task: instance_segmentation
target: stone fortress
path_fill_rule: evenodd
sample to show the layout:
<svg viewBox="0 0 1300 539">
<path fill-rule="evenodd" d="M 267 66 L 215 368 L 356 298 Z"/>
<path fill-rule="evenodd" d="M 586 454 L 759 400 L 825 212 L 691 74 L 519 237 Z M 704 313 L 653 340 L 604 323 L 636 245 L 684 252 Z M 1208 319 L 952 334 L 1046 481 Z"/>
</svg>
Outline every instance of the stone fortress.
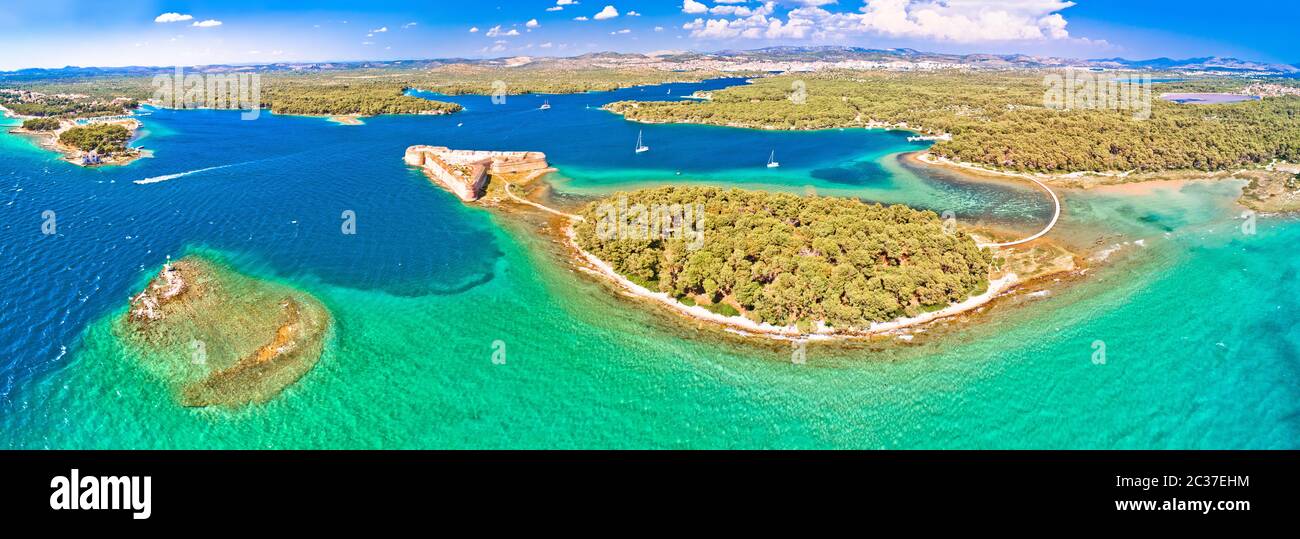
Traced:
<svg viewBox="0 0 1300 539">
<path fill-rule="evenodd" d="M 514 152 L 455 150 L 444 147 L 418 145 L 409 147 L 405 154 L 405 162 L 409 165 L 423 168 L 432 178 L 466 202 L 476 201 L 484 195 L 491 175 L 537 173 L 551 169 L 543 152 Z"/>
</svg>

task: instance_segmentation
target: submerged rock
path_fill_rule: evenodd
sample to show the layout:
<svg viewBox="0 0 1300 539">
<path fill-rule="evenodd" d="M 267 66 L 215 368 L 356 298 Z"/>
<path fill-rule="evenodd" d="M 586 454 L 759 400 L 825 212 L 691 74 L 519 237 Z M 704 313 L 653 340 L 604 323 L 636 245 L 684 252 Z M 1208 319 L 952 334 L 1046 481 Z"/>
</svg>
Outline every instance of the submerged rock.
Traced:
<svg viewBox="0 0 1300 539">
<path fill-rule="evenodd" d="M 130 308 L 120 323 L 119 336 L 139 352 L 146 368 L 171 385 L 179 402 L 184 406 L 199 407 L 218 405 L 233 406 L 267 402 L 307 373 L 320 359 L 331 321 L 328 311 L 318 300 L 306 293 L 284 285 L 257 280 L 196 257 L 189 257 L 167 266 L 131 302 Z"/>
</svg>

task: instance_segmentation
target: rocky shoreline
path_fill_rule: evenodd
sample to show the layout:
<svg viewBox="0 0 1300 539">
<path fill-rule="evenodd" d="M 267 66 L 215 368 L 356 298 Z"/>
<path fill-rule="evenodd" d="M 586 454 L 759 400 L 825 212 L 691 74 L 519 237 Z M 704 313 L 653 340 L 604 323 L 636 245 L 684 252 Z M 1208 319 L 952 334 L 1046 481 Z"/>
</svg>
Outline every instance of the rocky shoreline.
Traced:
<svg viewBox="0 0 1300 539">
<path fill-rule="evenodd" d="M 332 320 L 324 305 L 305 293 L 235 274 L 210 261 L 193 256 L 166 265 L 132 301 L 118 328 L 119 337 L 140 351 L 146 367 L 174 388 L 178 402 L 185 407 L 234 406 L 264 403 L 274 398 L 312 369 L 321 357 Z"/>
</svg>

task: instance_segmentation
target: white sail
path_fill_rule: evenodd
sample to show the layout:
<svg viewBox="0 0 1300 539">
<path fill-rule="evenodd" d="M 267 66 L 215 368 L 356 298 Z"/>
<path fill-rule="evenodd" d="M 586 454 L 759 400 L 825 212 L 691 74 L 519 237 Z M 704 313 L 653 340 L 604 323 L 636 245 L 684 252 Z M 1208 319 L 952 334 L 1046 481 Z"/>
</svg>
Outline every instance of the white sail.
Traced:
<svg viewBox="0 0 1300 539">
<path fill-rule="evenodd" d="M 643 153 L 648 151 L 651 149 L 643 144 L 643 131 L 639 131 L 638 138 L 636 146 L 636 153 Z"/>
</svg>

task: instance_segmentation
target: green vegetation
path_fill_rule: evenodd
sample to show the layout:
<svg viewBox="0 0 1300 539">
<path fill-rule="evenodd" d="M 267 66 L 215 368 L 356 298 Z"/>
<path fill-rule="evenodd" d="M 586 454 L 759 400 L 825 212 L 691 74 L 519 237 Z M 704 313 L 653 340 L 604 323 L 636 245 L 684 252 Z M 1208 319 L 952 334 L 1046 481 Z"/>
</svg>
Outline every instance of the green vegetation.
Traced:
<svg viewBox="0 0 1300 539">
<path fill-rule="evenodd" d="M 755 321 L 806 328 L 818 320 L 838 328 L 859 328 L 959 302 L 987 288 L 991 258 L 966 233 L 946 234 L 937 215 L 900 206 L 886 207 L 853 199 L 818 197 L 701 187 L 664 187 L 617 194 L 587 206 L 582 213 L 584 220 L 576 226 L 578 244 L 632 280 L 725 315 L 741 314 Z M 628 239 L 627 235 L 600 233 L 601 218 L 609 215 L 605 209 L 625 196 L 628 204 L 648 207 L 703 204 L 702 243 L 693 251 L 688 233 L 679 238 L 663 234 L 645 239 Z"/>
<path fill-rule="evenodd" d="M 52 118 L 36 118 L 25 120 L 22 125 L 22 128 L 31 131 L 53 131 L 59 129 L 60 125 L 61 125 L 59 120 Z"/>
<path fill-rule="evenodd" d="M 137 107 L 139 103 L 131 99 L 114 99 L 102 100 L 82 95 L 62 95 L 30 94 L 22 95 L 11 90 L 0 94 L 0 104 L 19 115 L 43 117 L 70 118 L 123 115 Z"/>
<path fill-rule="evenodd" d="M 59 143 L 87 152 L 94 151 L 103 156 L 114 155 L 125 151 L 127 142 L 131 139 L 131 131 L 119 125 L 102 123 L 83 126 L 74 127 L 59 135 Z"/>
<path fill-rule="evenodd" d="M 618 102 L 608 108 L 637 121 L 698 123 L 781 129 L 813 129 L 869 126 L 873 123 L 901 124 L 929 133 L 951 133 L 954 140 L 936 143 L 930 151 L 939 156 L 1001 168 L 1037 172 L 1207 170 L 1237 169 L 1266 164 L 1275 159 L 1300 162 L 1300 97 L 1285 97 L 1228 105 L 1178 105 L 1158 98 L 1160 93 L 1214 89 L 1220 91 L 1240 88 L 1245 81 L 1216 80 L 1155 85 L 1151 119 L 1135 120 L 1131 111 L 1087 110 L 1056 111 L 1044 107 L 1044 73 L 920 73 L 838 72 L 770 77 L 745 86 L 714 92 L 710 102 Z M 806 83 L 807 99 L 801 106 L 789 99 L 798 80 Z"/>
<path fill-rule="evenodd" d="M 405 85 L 387 82 L 367 81 L 345 82 L 329 82 L 309 79 L 297 80 L 283 80 L 277 79 L 269 84 L 263 81 L 262 100 L 263 106 L 278 114 L 335 115 L 355 115 L 371 116 L 385 114 L 446 114 L 460 111 L 462 107 L 457 104 L 430 100 L 404 95 Z"/>
</svg>

